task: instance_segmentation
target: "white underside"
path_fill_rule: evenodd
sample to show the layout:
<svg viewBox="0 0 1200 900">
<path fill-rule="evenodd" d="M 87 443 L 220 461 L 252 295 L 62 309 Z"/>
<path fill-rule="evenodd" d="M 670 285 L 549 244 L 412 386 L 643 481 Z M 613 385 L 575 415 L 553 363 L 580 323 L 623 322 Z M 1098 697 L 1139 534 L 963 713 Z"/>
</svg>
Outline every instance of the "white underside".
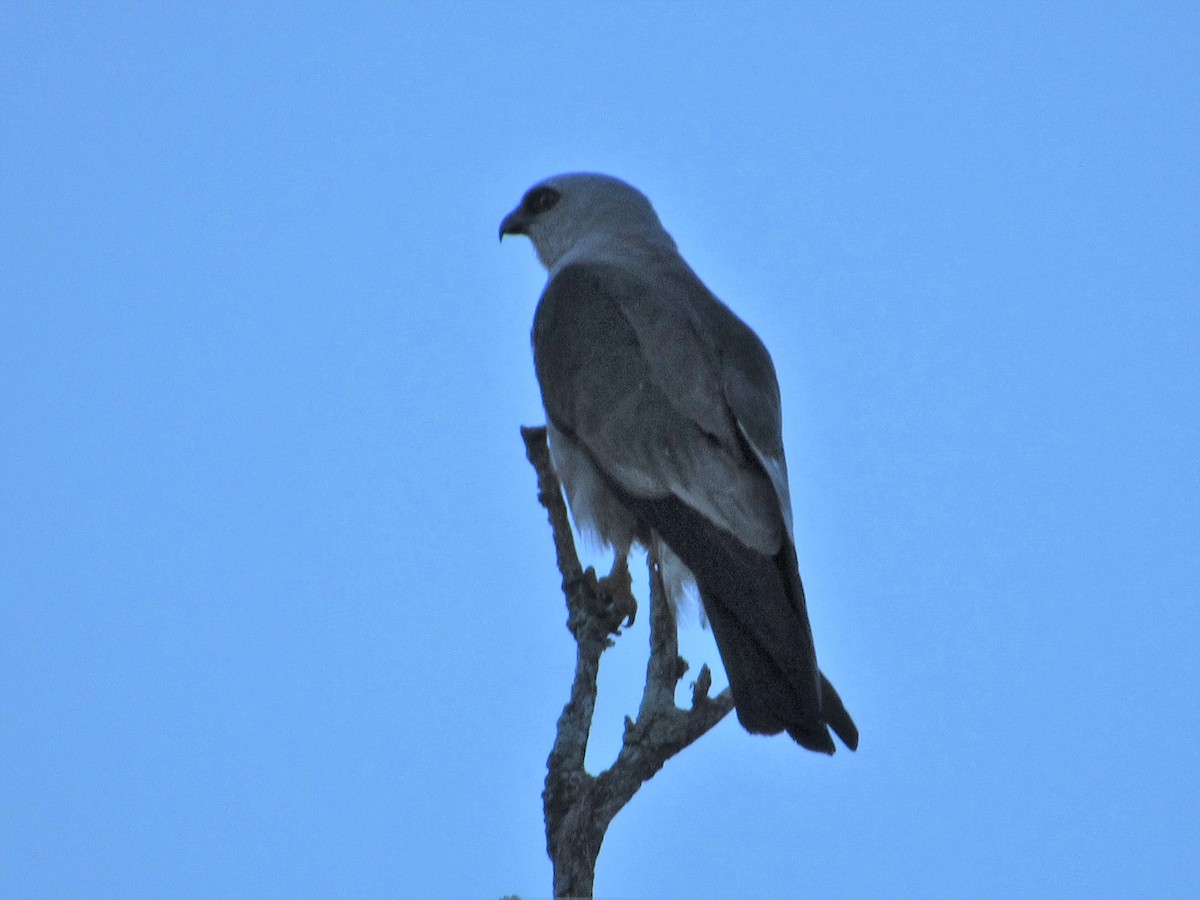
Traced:
<svg viewBox="0 0 1200 900">
<path fill-rule="evenodd" d="M 612 550 L 618 555 L 627 556 L 635 540 L 636 524 L 632 516 L 609 490 L 587 454 L 552 426 L 548 424 L 548 442 L 553 464 L 566 493 L 569 508 L 578 531 L 589 544 Z M 644 548 L 653 553 L 659 563 L 665 588 L 678 624 L 681 615 L 690 616 L 693 608 L 697 610 L 700 623 L 707 627 L 707 621 L 693 574 L 675 553 L 655 534 L 653 547 Z"/>
<path fill-rule="evenodd" d="M 703 628 L 708 626 L 707 618 L 693 573 L 669 547 L 655 535 L 655 553 L 658 559 L 665 589 L 672 605 L 677 623 L 682 621 L 681 616 L 690 617 L 694 612 Z"/>
</svg>

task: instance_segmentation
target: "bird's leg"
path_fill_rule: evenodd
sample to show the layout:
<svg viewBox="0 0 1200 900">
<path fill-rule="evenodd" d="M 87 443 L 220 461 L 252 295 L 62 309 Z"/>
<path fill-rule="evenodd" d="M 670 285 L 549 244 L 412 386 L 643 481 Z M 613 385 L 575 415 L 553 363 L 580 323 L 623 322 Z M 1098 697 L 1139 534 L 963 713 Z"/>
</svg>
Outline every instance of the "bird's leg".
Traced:
<svg viewBox="0 0 1200 900">
<path fill-rule="evenodd" d="M 615 624 L 613 631 L 633 625 L 637 612 L 637 603 L 632 591 L 632 582 L 627 560 L 628 550 L 617 549 L 615 553 L 613 565 L 609 574 L 596 580 L 596 586 L 599 596 L 605 601 L 608 611 L 613 617 Z M 589 569 L 593 576 L 595 571 Z"/>
</svg>

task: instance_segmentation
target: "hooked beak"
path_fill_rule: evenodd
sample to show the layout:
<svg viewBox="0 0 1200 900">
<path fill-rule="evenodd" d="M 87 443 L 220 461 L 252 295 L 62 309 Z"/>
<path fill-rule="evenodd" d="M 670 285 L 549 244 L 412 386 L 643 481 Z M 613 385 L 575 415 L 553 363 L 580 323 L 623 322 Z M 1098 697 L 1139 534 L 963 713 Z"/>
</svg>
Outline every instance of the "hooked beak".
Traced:
<svg viewBox="0 0 1200 900">
<path fill-rule="evenodd" d="M 504 235 L 528 235 L 527 227 L 528 223 L 522 215 L 519 207 L 508 214 L 503 220 L 500 225 L 499 232 L 499 238 L 502 242 Z"/>
</svg>

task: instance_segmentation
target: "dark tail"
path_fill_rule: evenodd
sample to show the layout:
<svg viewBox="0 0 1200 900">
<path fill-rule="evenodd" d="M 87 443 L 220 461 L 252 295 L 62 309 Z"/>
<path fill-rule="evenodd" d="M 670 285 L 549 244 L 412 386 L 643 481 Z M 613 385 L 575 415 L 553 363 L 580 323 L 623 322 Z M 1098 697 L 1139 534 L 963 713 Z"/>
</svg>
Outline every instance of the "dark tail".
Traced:
<svg viewBox="0 0 1200 900">
<path fill-rule="evenodd" d="M 733 693 L 739 721 L 751 733 L 775 734 L 785 731 L 801 746 L 815 752 L 834 754 L 835 748 L 829 729 L 852 751 L 858 748 L 859 733 L 834 686 L 823 673 L 817 672 L 819 692 L 808 689 L 807 667 L 799 660 L 795 641 L 768 649 L 772 636 L 755 636 L 741 626 L 718 596 L 702 588 L 701 592 Z M 779 660 L 791 656 L 792 663 Z"/>
<path fill-rule="evenodd" d="M 823 673 L 821 673 L 822 710 L 825 721 L 843 743 L 852 751 L 856 751 L 858 747 L 859 737 L 858 729 L 843 705 L 842 701 L 836 690 Z"/>
<path fill-rule="evenodd" d="M 833 686 L 818 669 L 794 548 L 789 541 L 774 558 L 752 550 L 674 497 L 648 499 L 625 496 L 625 500 L 640 519 L 651 526 L 694 574 L 731 686 L 739 721 L 751 733 L 775 734 L 785 731 L 800 745 L 812 751 L 833 754 L 835 747 L 829 728 L 852 750 L 858 747 L 858 731 Z"/>
</svg>

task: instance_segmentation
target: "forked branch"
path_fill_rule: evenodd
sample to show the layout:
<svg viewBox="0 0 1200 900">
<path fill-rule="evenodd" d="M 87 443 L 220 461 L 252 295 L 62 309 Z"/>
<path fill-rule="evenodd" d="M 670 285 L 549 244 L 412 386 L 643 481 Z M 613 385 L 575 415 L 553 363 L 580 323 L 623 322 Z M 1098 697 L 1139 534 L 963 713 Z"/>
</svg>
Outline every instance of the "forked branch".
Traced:
<svg viewBox="0 0 1200 900">
<path fill-rule="evenodd" d="M 654 776 L 668 760 L 717 724 L 734 706 L 729 689 L 709 698 L 712 674 L 703 666 L 693 688 L 691 709 L 681 709 L 674 703 L 675 688 L 689 666 L 678 654 L 676 625 L 657 560 L 649 553 L 651 597 L 650 650 L 646 681 L 636 720 L 626 718 L 623 746 L 612 766 L 596 776 L 587 773 L 584 762 L 595 706 L 600 656 L 631 617 L 629 611 L 598 585 L 593 569 L 584 570 L 579 561 L 562 492 L 551 463 L 544 427 L 521 428 L 528 458 L 537 473 L 539 497 L 549 516 L 568 613 L 568 627 L 578 644 L 575 671 L 569 699 L 558 721 L 557 734 L 548 759 L 548 771 L 543 798 L 548 850 L 553 866 L 553 889 L 556 897 L 592 897 L 595 863 L 609 823 L 646 780 Z"/>
</svg>

